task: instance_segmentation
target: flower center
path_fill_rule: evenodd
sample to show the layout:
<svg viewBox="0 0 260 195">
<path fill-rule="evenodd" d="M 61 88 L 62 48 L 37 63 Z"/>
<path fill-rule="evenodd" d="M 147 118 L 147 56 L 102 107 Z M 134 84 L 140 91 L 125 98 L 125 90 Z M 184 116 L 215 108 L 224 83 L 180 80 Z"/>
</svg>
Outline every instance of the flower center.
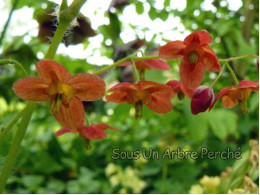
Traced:
<svg viewBox="0 0 260 195">
<path fill-rule="evenodd" d="M 199 56 L 197 52 L 193 50 L 193 51 L 190 52 L 188 56 L 189 62 L 193 64 L 197 63 Z"/>
<path fill-rule="evenodd" d="M 74 95 L 74 91 L 72 87 L 72 86 L 65 84 L 61 81 L 60 81 L 55 73 L 51 72 L 52 82 L 49 87 L 48 92 L 51 97 L 50 101 L 51 111 L 54 115 L 58 114 L 61 104 L 68 105 L 69 102 Z"/>
</svg>

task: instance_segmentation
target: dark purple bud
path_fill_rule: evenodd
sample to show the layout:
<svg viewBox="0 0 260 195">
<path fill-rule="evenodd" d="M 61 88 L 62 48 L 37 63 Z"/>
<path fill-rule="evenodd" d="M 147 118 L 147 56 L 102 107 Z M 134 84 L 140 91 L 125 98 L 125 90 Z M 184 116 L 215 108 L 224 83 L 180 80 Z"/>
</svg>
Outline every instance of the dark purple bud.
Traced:
<svg viewBox="0 0 260 195">
<path fill-rule="evenodd" d="M 215 97 L 214 94 L 213 89 L 205 86 L 201 86 L 197 88 L 192 97 L 191 102 L 191 108 L 192 114 L 196 115 L 197 114 L 201 112 L 205 112 L 206 110 L 210 108 L 210 107 L 214 101 Z"/>
</svg>

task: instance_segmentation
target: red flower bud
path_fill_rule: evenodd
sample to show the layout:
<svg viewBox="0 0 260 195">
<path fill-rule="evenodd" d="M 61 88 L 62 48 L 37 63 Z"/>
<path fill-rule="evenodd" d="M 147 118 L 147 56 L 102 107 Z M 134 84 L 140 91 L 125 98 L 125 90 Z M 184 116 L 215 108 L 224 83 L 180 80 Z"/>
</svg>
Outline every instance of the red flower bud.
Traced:
<svg viewBox="0 0 260 195">
<path fill-rule="evenodd" d="M 210 108 L 210 107 L 214 101 L 215 97 L 214 98 L 214 93 L 212 88 L 209 88 L 205 86 L 202 86 L 198 88 L 197 89 L 193 95 L 192 99 L 191 100 L 191 108 L 192 114 L 196 115 L 197 114 L 201 112 L 203 112 Z"/>
</svg>

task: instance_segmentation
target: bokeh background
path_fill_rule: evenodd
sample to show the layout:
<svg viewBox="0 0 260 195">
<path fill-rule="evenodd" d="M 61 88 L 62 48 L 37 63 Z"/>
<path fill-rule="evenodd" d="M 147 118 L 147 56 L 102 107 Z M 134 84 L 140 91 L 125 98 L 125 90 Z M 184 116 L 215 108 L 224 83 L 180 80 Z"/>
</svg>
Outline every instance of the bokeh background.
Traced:
<svg viewBox="0 0 260 195">
<path fill-rule="evenodd" d="M 249 113 L 241 114 L 238 106 L 232 109 L 224 109 L 219 102 L 212 111 L 194 116 L 190 111 L 190 100 L 186 98 L 180 102 L 176 97 L 173 101 L 174 109 L 170 114 L 159 115 L 144 107 L 143 119 L 135 120 L 132 106 L 123 104 L 106 103 L 104 99 L 94 102 L 84 102 L 88 120 L 93 123 L 103 122 L 120 129 L 120 132 L 107 131 L 108 137 L 104 140 L 91 141 L 92 149 L 86 150 L 84 140 L 73 134 L 67 134 L 57 138 L 53 134 L 62 127 L 50 114 L 48 103 L 38 104 L 24 139 L 14 168 L 8 182 L 6 193 L 189 193 L 192 185 L 197 185 L 204 176 L 218 176 L 228 167 L 233 167 L 234 159 L 223 160 L 219 158 L 215 160 L 204 159 L 170 160 L 165 159 L 153 160 L 140 159 L 136 160 L 119 159 L 114 161 L 111 157 L 113 148 L 132 151 L 152 148 L 161 152 L 168 148 L 175 150 L 178 146 L 185 150 L 200 151 L 202 146 L 214 151 L 224 150 L 228 147 L 234 150 L 240 147 L 242 152 L 249 150 L 249 139 L 258 139 L 259 131 L 259 94 L 254 92 L 248 101 Z M 110 64 L 138 50 L 142 51 L 147 55 L 156 54 L 160 46 L 171 40 L 182 40 L 191 32 L 203 29 L 208 31 L 214 39 L 211 46 L 220 59 L 249 54 L 259 55 L 259 0 L 160 0 L 102 0 L 102 3 L 95 0 L 88 0 L 81 10 L 81 15 L 77 21 L 80 26 L 73 25 L 58 50 L 55 60 L 62 64 L 73 74 L 93 71 L 101 66 Z M 16 0 L 8 1 L 0 0 L 0 31 L 2 31 L 12 6 L 17 3 L 8 28 L 0 46 L 0 58 L 9 58 L 18 60 L 32 76 L 37 75 L 34 63 L 43 58 L 57 24 L 57 6 L 61 1 L 33 0 Z M 15 96 L 11 86 L 18 79 L 24 77 L 23 72 L 12 65 L 0 66 L 0 124 L 3 128 L 25 105 L 24 101 Z M 258 80 L 257 59 L 245 59 L 233 62 L 231 64 L 239 79 Z M 131 67 L 114 69 L 102 75 L 108 88 L 119 82 L 134 82 Z M 146 73 L 147 80 L 163 83 L 171 79 L 179 79 L 179 61 L 168 61 L 171 67 L 170 71 L 160 71 L 152 70 Z M 19 126 L 19 122 L 6 137 L 0 141 L 0 168 L 7 156 L 13 135 Z M 215 92 L 234 83 L 226 70 L 214 88 Z M 203 85 L 209 85 L 217 75 L 207 72 L 203 81 Z M 258 184 L 258 176 L 252 179 Z"/>
</svg>

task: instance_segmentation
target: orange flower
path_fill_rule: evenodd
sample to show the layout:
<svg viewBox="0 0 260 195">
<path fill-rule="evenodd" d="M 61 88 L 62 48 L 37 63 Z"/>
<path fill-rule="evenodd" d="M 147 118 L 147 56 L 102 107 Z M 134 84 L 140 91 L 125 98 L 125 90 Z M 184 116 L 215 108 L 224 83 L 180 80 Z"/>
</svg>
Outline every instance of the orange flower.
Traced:
<svg viewBox="0 0 260 195">
<path fill-rule="evenodd" d="M 220 70 L 220 65 L 217 57 L 213 50 L 207 45 L 212 42 L 211 36 L 205 31 L 198 31 L 193 33 L 186 37 L 184 41 L 172 41 L 163 46 L 159 50 L 159 56 L 164 59 L 168 60 L 182 58 L 180 69 L 180 73 L 181 79 L 185 85 L 189 88 L 195 88 L 199 86 L 204 76 L 205 71 L 206 67 L 209 71 L 214 72 Z"/>
<path fill-rule="evenodd" d="M 166 85 L 167 85 L 171 87 L 173 91 L 173 94 L 172 98 L 176 97 L 176 94 L 179 99 L 180 100 L 181 100 L 186 96 L 190 98 L 191 98 L 195 90 L 196 89 L 190 89 L 186 87 L 183 83 L 184 82 L 182 82 L 175 80 L 171 80 L 166 83 Z"/>
<path fill-rule="evenodd" d="M 170 99 L 172 97 L 173 93 L 170 87 L 166 85 L 159 84 L 151 81 L 141 81 L 136 84 L 132 84 L 124 82 L 125 83 L 120 83 L 108 90 L 108 91 L 113 93 L 110 95 L 106 96 L 107 102 L 126 103 L 131 104 L 135 107 L 136 111 L 136 118 L 142 117 L 142 105 L 144 104 L 145 105 L 152 110 L 157 113 L 161 113 L 161 114 L 170 112 L 172 109 L 172 105 Z"/>
<path fill-rule="evenodd" d="M 104 95 L 105 89 L 105 84 L 103 80 L 97 76 L 85 73 L 86 74 L 78 74 L 74 76 L 71 76 L 67 69 L 66 69 L 61 65 L 53 61 L 49 60 L 42 60 L 37 63 L 37 69 L 41 77 L 39 78 L 24 78 L 19 80 L 14 84 L 13 88 L 16 94 L 21 98 L 25 100 L 31 101 L 44 102 L 50 100 L 51 112 L 60 123 L 66 128 L 72 129 L 76 129 L 84 123 L 84 118 L 85 114 L 83 104 L 81 101 L 93 101 L 99 99 Z"/>
<path fill-rule="evenodd" d="M 104 123 L 98 123 L 96 124 L 92 124 L 88 127 L 84 125 L 79 128 L 75 131 L 76 130 L 66 129 L 62 129 L 55 133 L 57 134 L 54 135 L 58 136 L 62 135 L 65 133 L 71 132 L 73 133 L 77 132 L 79 133 L 81 137 L 85 138 L 86 140 L 95 139 L 101 139 L 106 138 L 107 134 L 106 136 L 105 130 L 108 129 L 110 129 L 116 131 L 118 131 L 118 129 L 110 126 Z"/>
<path fill-rule="evenodd" d="M 218 99 L 222 98 L 222 106 L 227 108 L 231 108 L 239 104 L 242 112 L 247 112 L 247 105 L 246 101 L 249 97 L 252 91 L 254 92 L 258 92 L 259 90 L 259 81 L 255 81 L 241 80 L 238 86 L 231 86 L 227 88 L 222 89 L 217 95 L 215 101 L 211 107 L 211 109 Z"/>
<path fill-rule="evenodd" d="M 169 70 L 170 68 L 170 66 L 166 63 L 158 59 L 151 59 L 149 60 L 135 60 L 135 64 L 137 69 L 140 71 L 148 70 L 152 69 L 163 70 Z M 130 65 L 134 62 L 130 61 L 128 61 L 124 63 L 119 66 L 125 66 Z"/>
</svg>

